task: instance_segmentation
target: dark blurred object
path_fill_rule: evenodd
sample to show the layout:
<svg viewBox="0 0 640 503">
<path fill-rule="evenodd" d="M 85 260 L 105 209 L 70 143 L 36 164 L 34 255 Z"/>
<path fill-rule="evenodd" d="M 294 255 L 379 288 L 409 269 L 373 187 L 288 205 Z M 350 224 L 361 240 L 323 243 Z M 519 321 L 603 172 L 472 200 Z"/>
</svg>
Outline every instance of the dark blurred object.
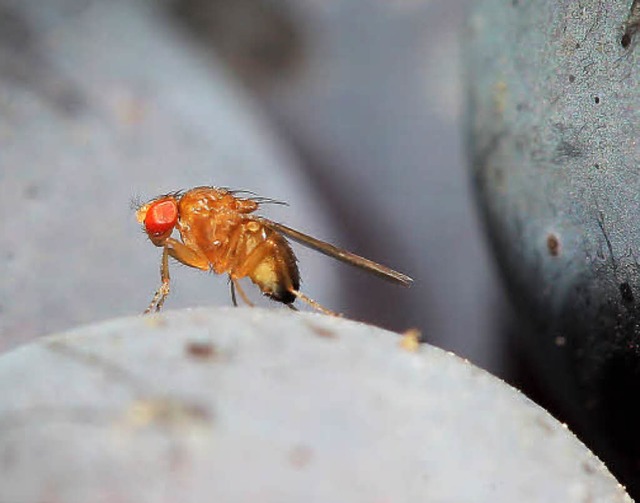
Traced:
<svg viewBox="0 0 640 503">
<path fill-rule="evenodd" d="M 85 105 L 81 91 L 75 86 L 50 64 L 46 55 L 46 48 L 42 47 L 39 34 L 35 33 L 31 22 L 24 17 L 22 10 L 13 6 L 11 2 L 1 1 L 0 6 L 0 77 L 9 85 L 29 89 L 38 94 L 64 116 L 72 116 L 81 112 Z"/>
<path fill-rule="evenodd" d="M 171 11 L 178 20 L 182 22 L 190 33 L 198 37 L 202 44 L 216 48 L 217 55 L 251 88 L 260 88 L 274 79 L 288 76 L 301 61 L 303 54 L 303 29 L 299 25 L 300 21 L 294 18 L 292 9 L 286 8 L 282 2 L 259 0 L 172 0 Z"/>
<path fill-rule="evenodd" d="M 523 322 L 531 319 L 535 327 L 526 340 L 535 368 L 566 418 L 638 498 L 640 490 L 640 412 L 636 402 L 640 392 L 640 265 L 640 211 L 638 158 L 640 54 L 634 44 L 626 44 L 622 34 L 630 14 L 630 2 L 519 2 L 488 0 L 476 3 L 469 21 L 469 37 L 465 57 L 470 102 L 469 135 L 473 171 L 486 220 L 499 261 Z"/>
</svg>

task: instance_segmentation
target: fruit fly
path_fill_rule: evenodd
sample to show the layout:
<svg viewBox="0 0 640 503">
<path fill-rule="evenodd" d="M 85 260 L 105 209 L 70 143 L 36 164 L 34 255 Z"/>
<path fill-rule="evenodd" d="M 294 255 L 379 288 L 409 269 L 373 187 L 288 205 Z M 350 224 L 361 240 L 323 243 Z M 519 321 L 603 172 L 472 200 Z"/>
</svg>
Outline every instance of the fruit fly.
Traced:
<svg viewBox="0 0 640 503">
<path fill-rule="evenodd" d="M 288 242 L 287 237 L 317 251 L 405 286 L 409 286 L 413 280 L 408 276 L 276 222 L 254 214 L 262 204 L 279 202 L 256 196 L 250 192 L 203 186 L 158 197 L 139 207 L 136 213 L 137 219 L 153 244 L 163 249 L 161 263 L 161 283 L 145 313 L 160 310 L 170 290 L 169 256 L 187 266 L 228 276 L 233 304 L 237 305 L 236 290 L 247 305 L 253 305 L 244 292 L 238 280 L 247 277 L 267 296 L 294 309 L 293 303 L 297 298 L 325 314 L 336 314 L 300 292 L 300 276 L 295 255 Z M 176 228 L 181 240 L 171 237 Z"/>
</svg>

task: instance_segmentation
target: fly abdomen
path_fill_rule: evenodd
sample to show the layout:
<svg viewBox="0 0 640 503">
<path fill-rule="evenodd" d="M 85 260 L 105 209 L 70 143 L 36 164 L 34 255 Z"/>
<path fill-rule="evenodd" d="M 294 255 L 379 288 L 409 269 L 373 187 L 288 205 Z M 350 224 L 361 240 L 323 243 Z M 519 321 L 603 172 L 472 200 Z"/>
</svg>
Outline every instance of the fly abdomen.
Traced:
<svg viewBox="0 0 640 503">
<path fill-rule="evenodd" d="M 273 299 L 290 305 L 296 298 L 293 292 L 299 289 L 300 278 L 295 256 L 288 243 L 282 236 L 255 222 L 250 223 L 260 228 L 253 232 L 249 231 L 245 234 L 247 238 L 247 247 L 251 249 L 241 267 L 235 273 L 236 277 L 242 277 L 247 276 L 259 287 L 263 294 Z"/>
</svg>

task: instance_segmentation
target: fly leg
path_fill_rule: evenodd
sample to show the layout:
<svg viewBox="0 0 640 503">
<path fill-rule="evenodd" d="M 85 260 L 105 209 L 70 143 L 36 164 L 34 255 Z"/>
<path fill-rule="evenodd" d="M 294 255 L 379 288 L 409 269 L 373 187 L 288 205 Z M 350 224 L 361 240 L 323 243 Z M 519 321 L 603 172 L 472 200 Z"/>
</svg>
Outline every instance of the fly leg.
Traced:
<svg viewBox="0 0 640 503">
<path fill-rule="evenodd" d="M 249 299 L 244 290 L 240 284 L 237 280 L 233 280 L 238 291 L 243 300 L 248 306 L 253 307 L 255 307 L 254 306 L 253 302 Z"/>
<path fill-rule="evenodd" d="M 147 314 L 153 311 L 158 312 L 162 307 L 170 291 L 169 256 L 188 266 L 204 270 L 209 270 L 209 262 L 205 255 L 198 250 L 189 247 L 173 238 L 168 238 L 164 243 L 160 269 L 161 275 L 161 285 L 155 293 L 153 299 L 143 314 Z"/>
<path fill-rule="evenodd" d="M 242 268 L 237 274 L 241 277 L 250 274 L 253 269 L 259 265 L 270 252 L 272 250 L 266 241 L 253 250 L 246 258 Z M 328 315 L 340 317 L 341 315 L 326 308 L 314 300 L 293 288 L 289 278 L 282 278 L 285 282 L 285 289 L 296 297 L 309 305 L 316 310 Z M 297 309 L 289 303 L 284 303 L 289 307 L 295 310 Z"/>
<path fill-rule="evenodd" d="M 238 307 L 238 305 L 236 297 L 235 286 L 235 282 L 229 274 L 229 280 L 230 290 L 232 302 L 234 307 Z"/>
<path fill-rule="evenodd" d="M 302 293 L 292 288 L 289 288 L 289 291 L 294 294 L 297 298 L 311 306 L 313 308 L 325 314 L 332 316 L 338 317 L 342 317 L 342 314 L 332 311 L 326 308 L 314 300 Z M 288 306 L 293 307 L 292 304 Z"/>
<path fill-rule="evenodd" d="M 244 290 L 240 284 L 237 279 L 230 275 L 229 274 L 229 279 L 231 287 L 231 293 L 232 301 L 235 307 L 238 307 L 237 300 L 235 294 L 236 289 L 247 306 L 254 307 L 254 303 L 250 301 Z"/>
<path fill-rule="evenodd" d="M 226 253 L 223 259 L 220 261 L 223 269 L 229 269 L 229 263 L 233 261 L 238 252 L 238 249 L 242 235 L 242 226 L 237 226 L 231 233 Z M 232 303 L 233 303 L 234 307 L 238 307 L 238 304 L 236 296 L 236 288 L 247 305 L 253 306 L 253 304 L 249 301 L 237 280 L 236 276 L 229 273 L 228 275 L 230 287 Z"/>
<path fill-rule="evenodd" d="M 163 248 L 160 271 L 161 273 L 161 285 L 155 293 L 151 302 L 143 314 L 147 314 L 153 311 L 159 312 L 170 290 L 169 283 L 170 285 L 170 279 L 168 263 L 168 248 L 165 244 Z"/>
</svg>

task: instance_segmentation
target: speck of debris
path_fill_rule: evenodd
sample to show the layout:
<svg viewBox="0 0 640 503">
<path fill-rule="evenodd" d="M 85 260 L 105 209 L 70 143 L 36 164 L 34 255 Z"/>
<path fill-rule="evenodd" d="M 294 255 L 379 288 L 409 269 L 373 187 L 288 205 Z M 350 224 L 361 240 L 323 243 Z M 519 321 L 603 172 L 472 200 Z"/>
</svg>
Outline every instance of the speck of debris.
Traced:
<svg viewBox="0 0 640 503">
<path fill-rule="evenodd" d="M 600 102 L 600 98 L 597 96 L 595 96 L 594 99 L 595 104 L 599 104 Z"/>
<path fill-rule="evenodd" d="M 568 79 L 570 83 L 571 83 L 575 82 L 576 78 L 574 75 L 569 75 Z"/>
<path fill-rule="evenodd" d="M 196 359 L 203 360 L 209 360 L 215 357 L 217 353 L 216 349 L 214 344 L 208 341 L 191 341 L 186 344 L 185 348 L 187 355 Z"/>
<path fill-rule="evenodd" d="M 547 237 L 547 247 L 549 254 L 553 257 L 557 257 L 560 253 L 560 242 L 558 236 L 550 232 Z"/>
<path fill-rule="evenodd" d="M 629 33 L 625 33 L 622 37 L 621 40 L 621 44 L 624 49 L 628 48 L 631 43 L 631 36 Z"/>
<path fill-rule="evenodd" d="M 333 331 L 327 328 L 311 323 L 307 323 L 308 328 L 317 335 L 324 338 L 337 338 L 337 334 Z"/>
<path fill-rule="evenodd" d="M 143 317 L 144 321 L 146 325 L 152 328 L 159 328 L 168 325 L 166 318 L 161 314 L 156 313 L 148 315 Z"/>
<path fill-rule="evenodd" d="M 125 412 L 122 423 L 124 425 L 136 429 L 148 427 L 155 425 L 164 428 L 181 428 L 209 424 L 211 419 L 211 415 L 208 410 L 199 404 L 189 403 L 173 398 L 148 398 L 136 400 L 128 406 Z"/>
<path fill-rule="evenodd" d="M 416 352 L 419 347 L 421 334 L 420 330 L 415 328 L 411 328 L 402 333 L 402 338 L 399 345 L 403 349 L 410 352 Z"/>
<path fill-rule="evenodd" d="M 547 420 L 544 416 L 537 416 L 536 418 L 536 422 L 547 434 L 551 434 L 555 431 L 553 427 Z"/>
<path fill-rule="evenodd" d="M 566 345 L 566 337 L 562 336 L 557 336 L 554 341 L 555 345 L 559 347 L 562 347 Z"/>
</svg>

